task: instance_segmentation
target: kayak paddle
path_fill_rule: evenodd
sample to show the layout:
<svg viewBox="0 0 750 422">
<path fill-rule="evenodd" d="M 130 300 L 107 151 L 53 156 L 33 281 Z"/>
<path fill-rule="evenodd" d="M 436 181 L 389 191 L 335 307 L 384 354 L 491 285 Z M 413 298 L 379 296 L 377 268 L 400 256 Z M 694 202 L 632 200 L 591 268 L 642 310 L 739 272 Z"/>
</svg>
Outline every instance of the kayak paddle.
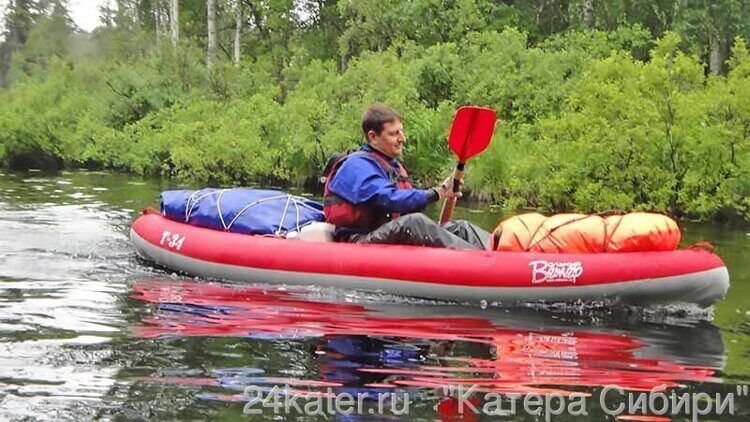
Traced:
<svg viewBox="0 0 750 422">
<path fill-rule="evenodd" d="M 459 108 L 454 118 L 448 140 L 449 147 L 458 158 L 458 162 L 453 173 L 453 192 L 458 192 L 460 188 L 459 180 L 463 179 L 466 160 L 484 151 L 490 143 L 494 130 L 496 119 L 496 114 L 494 110 L 488 108 L 473 106 L 465 106 Z M 443 224 L 451 219 L 452 213 L 456 202 L 456 198 L 449 199 L 445 198 L 439 222 Z"/>
</svg>

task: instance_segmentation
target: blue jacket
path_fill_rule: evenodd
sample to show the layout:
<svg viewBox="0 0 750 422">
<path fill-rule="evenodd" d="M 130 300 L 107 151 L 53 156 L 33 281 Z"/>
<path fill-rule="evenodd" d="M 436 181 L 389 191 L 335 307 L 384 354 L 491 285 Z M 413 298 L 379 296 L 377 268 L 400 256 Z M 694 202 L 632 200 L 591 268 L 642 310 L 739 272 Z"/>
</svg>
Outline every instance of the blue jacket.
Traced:
<svg viewBox="0 0 750 422">
<path fill-rule="evenodd" d="M 435 196 L 430 190 L 414 189 L 399 189 L 374 159 L 365 155 L 355 155 L 346 159 L 338 170 L 329 184 L 328 189 L 348 202 L 355 204 L 368 203 L 382 211 L 404 214 L 422 211 Z M 398 172 L 398 161 L 394 157 L 389 161 Z M 376 151 L 367 144 L 359 149 L 368 152 Z M 358 231 L 353 229 L 348 229 L 347 232 L 353 233 Z"/>
</svg>

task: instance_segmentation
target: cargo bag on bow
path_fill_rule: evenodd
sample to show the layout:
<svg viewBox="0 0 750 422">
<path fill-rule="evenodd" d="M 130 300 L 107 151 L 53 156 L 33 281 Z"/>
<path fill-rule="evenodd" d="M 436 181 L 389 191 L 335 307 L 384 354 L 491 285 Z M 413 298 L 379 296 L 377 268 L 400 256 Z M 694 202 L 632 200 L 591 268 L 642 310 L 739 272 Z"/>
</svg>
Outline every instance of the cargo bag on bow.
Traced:
<svg viewBox="0 0 750 422">
<path fill-rule="evenodd" d="M 681 240 L 681 232 L 676 222 L 672 219 L 664 215 L 649 213 L 629 213 L 629 214 L 609 216 L 605 218 L 607 237 L 607 252 L 659 251 L 676 250 Z"/>
<path fill-rule="evenodd" d="M 559 214 L 547 218 L 535 212 L 512 217 L 501 222 L 491 236 L 491 249 L 497 251 L 560 253 L 587 253 L 649 251 L 677 250 L 681 237 L 681 233 L 675 221 L 665 215 L 649 213 L 634 213 L 603 218 L 597 215 L 573 214 Z"/>
</svg>

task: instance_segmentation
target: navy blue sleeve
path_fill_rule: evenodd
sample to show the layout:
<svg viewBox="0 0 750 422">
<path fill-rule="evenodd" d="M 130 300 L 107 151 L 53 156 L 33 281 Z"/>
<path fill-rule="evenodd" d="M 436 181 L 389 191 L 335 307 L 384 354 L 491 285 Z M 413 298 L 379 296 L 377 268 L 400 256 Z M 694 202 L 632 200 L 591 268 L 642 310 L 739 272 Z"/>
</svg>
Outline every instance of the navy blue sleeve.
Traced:
<svg viewBox="0 0 750 422">
<path fill-rule="evenodd" d="M 428 191 L 417 189 L 399 189 L 388 177 L 378 164 L 374 162 L 369 158 L 361 156 L 354 156 L 348 158 L 340 167 L 328 187 L 331 192 L 354 204 L 358 204 L 370 201 L 379 208 L 387 212 L 407 213 L 420 211 L 424 209 L 428 202 L 429 196 Z"/>
</svg>

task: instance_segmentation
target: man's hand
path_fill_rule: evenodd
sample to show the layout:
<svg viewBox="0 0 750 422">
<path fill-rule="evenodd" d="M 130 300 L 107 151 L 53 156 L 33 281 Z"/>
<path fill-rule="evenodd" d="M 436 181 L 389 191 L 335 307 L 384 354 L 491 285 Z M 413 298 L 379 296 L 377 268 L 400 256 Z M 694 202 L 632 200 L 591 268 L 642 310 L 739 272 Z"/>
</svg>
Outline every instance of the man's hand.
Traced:
<svg viewBox="0 0 750 422">
<path fill-rule="evenodd" d="M 448 199 L 459 198 L 462 196 L 462 192 L 453 192 L 453 186 L 454 180 L 452 174 L 439 186 L 434 188 L 438 194 L 440 199 Z M 463 186 L 463 181 L 462 178 L 459 182 L 459 186 Z"/>
</svg>

